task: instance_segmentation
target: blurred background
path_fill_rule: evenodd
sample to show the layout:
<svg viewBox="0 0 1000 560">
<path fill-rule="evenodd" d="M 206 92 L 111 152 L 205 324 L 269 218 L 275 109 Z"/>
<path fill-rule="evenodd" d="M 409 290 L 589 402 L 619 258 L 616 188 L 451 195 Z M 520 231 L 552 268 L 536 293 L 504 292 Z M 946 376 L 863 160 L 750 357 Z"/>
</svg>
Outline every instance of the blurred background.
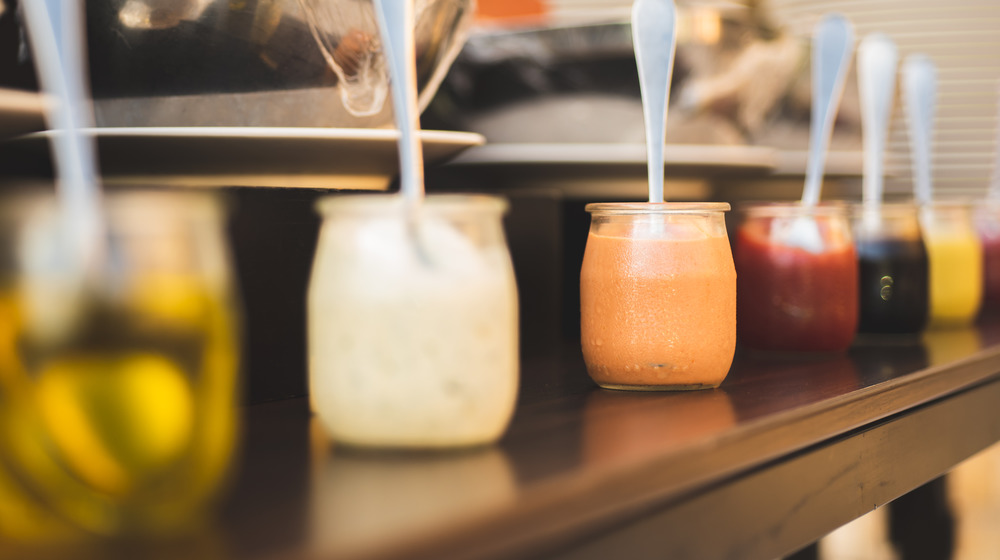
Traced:
<svg viewBox="0 0 1000 560">
<path fill-rule="evenodd" d="M 355 189 L 390 190 L 397 167 L 391 115 L 383 60 L 374 50 L 376 33 L 369 3 L 352 0 L 89 0 L 87 9 L 92 86 L 104 168 L 108 183 L 216 187 L 229 208 L 214 219 L 212 244 L 232 248 L 219 258 L 235 281 L 215 298 L 226 301 L 224 326 L 226 349 L 222 388 L 199 385 L 203 378 L 188 372 L 178 392 L 222 419 L 214 440 L 176 437 L 189 468 L 165 479 L 199 483 L 188 498 L 200 507 L 233 486 L 220 528 L 206 522 L 195 546 L 204 558 L 276 554 L 307 533 L 324 547 L 350 532 L 362 541 L 378 541 L 380 517 L 353 519 L 343 500 L 394 506 L 377 471 L 418 473 L 395 491 L 418 497 L 399 510 L 398 527 L 426 516 L 422 472 L 430 472 L 459 504 L 445 513 L 461 517 L 465 498 L 477 512 L 508 503 L 525 477 L 505 450 L 492 450 L 451 461 L 336 457 L 304 429 L 309 414 L 282 404 L 306 394 L 305 295 L 319 223 L 313 206 L 319 197 Z M 477 0 L 418 0 L 418 69 L 425 129 L 473 134 L 426 136 L 429 191 L 473 190 L 500 193 L 512 201 L 506 227 L 522 304 L 521 351 L 525 360 L 542 360 L 579 339 L 578 279 L 587 226 L 586 201 L 644 199 L 646 188 L 642 116 L 628 19 L 629 0 Z M 983 197 L 994 170 L 1000 89 L 1000 3 L 995 0 L 792 0 L 742 1 L 678 0 L 681 22 L 667 133 L 667 192 L 670 199 L 739 201 L 796 197 L 801 188 L 809 121 L 809 34 L 822 14 L 838 10 L 854 23 L 857 37 L 883 30 L 899 45 L 900 57 L 926 52 L 938 66 L 938 97 L 932 169 L 939 194 L 946 198 Z M 993 526 L 1000 515 L 998 448 L 994 448 L 940 480 L 832 535 L 802 554 L 829 558 L 993 558 L 1000 549 Z M 30 50 L 26 45 L 16 0 L 0 2 L 0 79 L 5 109 L 0 147 L 0 185 L 50 184 L 52 171 L 45 136 L 17 136 L 44 129 Z M 834 132 L 824 196 L 850 200 L 860 196 L 861 130 L 855 73 L 852 68 Z M 67 514 L 54 517 L 20 495 L 32 455 L 27 449 L 9 477 L 0 468 L 0 534 L 44 539 L 65 528 Z M 912 190 L 906 123 L 898 87 L 887 159 L 889 197 L 907 198 Z M 143 513 L 173 487 L 153 484 L 156 491 L 133 501 L 128 488 L 109 503 L 85 493 L 83 515 L 109 523 L 97 527 L 114 533 L 116 516 L 100 517 L 105 510 Z M 522 382 L 521 399 L 537 401 L 566 389 L 580 393 L 593 387 L 584 377 L 553 368 Z M 892 524 L 937 543 L 903 551 Z M 274 407 L 245 423 L 232 401 Z M 139 483 L 158 477 L 157 464 L 140 456 Z M 948 342 L 945 351 L 976 352 L 980 343 L 973 332 L 971 346 Z M 23 557 L 24 551 L 0 542 L 0 556 Z M 246 537 L 224 544 L 220 534 L 232 528 Z M 169 320 L 184 307 L 155 308 Z M 324 532 L 328 519 L 340 519 L 339 532 Z M 277 530 L 269 525 L 276 514 L 290 521 Z M 161 403 L 162 395 L 146 388 L 144 398 Z M 200 426 L 210 415 L 180 419 Z M 197 316 L 200 321 L 215 309 L 206 303 Z M 240 353 L 240 384 L 235 378 L 235 353 Z M 246 425 L 246 446 L 239 444 L 239 425 Z M 120 459 L 135 450 L 119 443 Z M 166 254 L 195 253 L 189 246 Z M 906 517 L 905 510 L 935 514 Z"/>
<path fill-rule="evenodd" d="M 756 1 L 680 1 L 680 33 L 668 124 L 668 143 L 767 146 L 787 150 L 803 150 L 808 124 L 808 37 L 822 13 L 841 12 L 853 22 L 858 39 L 875 30 L 886 33 L 898 44 L 900 60 L 913 53 L 927 53 L 939 69 L 939 87 L 933 151 L 934 181 L 945 197 L 981 196 L 992 173 L 1000 73 L 1000 4 L 986 0 L 959 0 L 945 4 L 925 0 L 829 1 L 766 0 Z M 481 27 L 471 36 L 429 114 L 485 134 L 490 142 L 642 142 L 642 127 L 634 69 L 621 61 L 632 56 L 627 22 L 630 2 L 623 0 L 541 0 L 517 3 L 485 0 L 480 3 Z M 898 88 L 887 159 L 888 195 L 908 195 L 911 190 L 906 122 Z M 838 117 L 831 149 L 836 152 L 860 150 L 860 121 L 855 73 L 852 68 Z"/>
</svg>

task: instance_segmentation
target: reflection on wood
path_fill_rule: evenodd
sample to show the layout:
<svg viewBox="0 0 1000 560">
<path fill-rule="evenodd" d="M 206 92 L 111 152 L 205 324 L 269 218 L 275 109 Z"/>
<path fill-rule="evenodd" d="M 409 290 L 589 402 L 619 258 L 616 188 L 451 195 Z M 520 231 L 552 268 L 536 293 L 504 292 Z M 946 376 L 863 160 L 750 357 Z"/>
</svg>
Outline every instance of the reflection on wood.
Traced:
<svg viewBox="0 0 1000 560">
<path fill-rule="evenodd" d="M 589 393 L 583 413 L 583 464 L 590 468 L 605 468 L 648 460 L 663 450 L 664 446 L 683 447 L 716 436 L 736 423 L 736 417 L 729 396 L 722 390 L 692 391 L 666 395 L 599 390 Z"/>
<path fill-rule="evenodd" d="M 514 478 L 504 452 L 494 447 L 454 452 L 381 452 L 344 449 L 330 444 L 320 436 L 312 439 L 309 546 L 310 554 L 327 557 L 355 556 L 386 546 L 405 552 L 407 542 L 463 524 L 470 519 L 494 512 L 513 501 L 515 494 Z"/>
</svg>

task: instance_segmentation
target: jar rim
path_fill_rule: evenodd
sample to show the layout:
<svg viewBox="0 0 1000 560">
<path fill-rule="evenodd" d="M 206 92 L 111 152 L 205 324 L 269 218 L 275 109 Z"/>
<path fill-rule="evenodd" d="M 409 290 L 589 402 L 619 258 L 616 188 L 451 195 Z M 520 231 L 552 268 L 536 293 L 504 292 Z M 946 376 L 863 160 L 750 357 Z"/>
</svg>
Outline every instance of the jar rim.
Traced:
<svg viewBox="0 0 1000 560">
<path fill-rule="evenodd" d="M 593 214 L 614 215 L 643 215 L 666 214 L 695 214 L 718 213 L 729 211 L 731 207 L 729 203 L 721 202 L 667 202 L 661 203 L 639 202 L 620 203 L 612 202 L 602 202 L 600 203 L 590 203 L 585 206 L 585 211 Z"/>
<path fill-rule="evenodd" d="M 323 217 L 335 214 L 348 214 L 377 215 L 391 212 L 402 211 L 406 203 L 405 199 L 398 193 L 385 194 L 364 193 L 366 194 L 335 194 L 322 197 L 315 204 L 316 211 Z M 486 194 L 440 194 L 426 194 L 421 205 L 421 210 L 432 214 L 471 213 L 505 213 L 509 206 L 507 199 L 499 196 Z"/>
<path fill-rule="evenodd" d="M 215 193 L 189 192 L 177 192 L 161 190 L 135 190 L 109 194 L 104 204 L 109 212 L 117 214 L 140 215 L 159 214 L 165 209 L 183 214 L 187 217 L 195 217 L 206 220 L 217 221 L 221 220 L 225 214 L 225 203 Z"/>
<path fill-rule="evenodd" d="M 740 205 L 738 209 L 741 213 L 749 215 L 767 217 L 800 216 L 804 215 L 815 216 L 848 216 L 851 206 L 843 201 L 826 201 L 810 206 L 804 205 L 799 201 L 762 201 L 760 202 L 750 202 Z"/>
<path fill-rule="evenodd" d="M 856 214 L 860 214 L 868 212 L 879 211 L 880 213 L 899 214 L 905 213 L 910 214 L 914 214 L 918 213 L 921 206 L 914 202 L 882 202 L 876 205 L 867 204 L 862 202 L 854 203 L 849 207 Z"/>
<path fill-rule="evenodd" d="M 179 191 L 151 188 L 124 189 L 109 190 L 103 194 L 100 201 L 102 209 L 119 227 L 126 223 L 139 227 L 150 222 L 163 220 L 165 216 L 181 216 L 188 221 L 222 222 L 227 214 L 227 204 L 223 196 L 212 192 Z M 51 193 L 20 192 L 10 194 L 3 198 L 3 211 L 0 215 L 5 219 L 27 215 L 48 214 L 57 212 L 59 201 L 57 196 Z"/>
<path fill-rule="evenodd" d="M 933 200 L 916 204 L 922 208 L 971 208 L 977 206 L 988 204 L 988 201 L 980 201 L 964 198 L 956 198 L 952 199 L 941 199 Z"/>
</svg>

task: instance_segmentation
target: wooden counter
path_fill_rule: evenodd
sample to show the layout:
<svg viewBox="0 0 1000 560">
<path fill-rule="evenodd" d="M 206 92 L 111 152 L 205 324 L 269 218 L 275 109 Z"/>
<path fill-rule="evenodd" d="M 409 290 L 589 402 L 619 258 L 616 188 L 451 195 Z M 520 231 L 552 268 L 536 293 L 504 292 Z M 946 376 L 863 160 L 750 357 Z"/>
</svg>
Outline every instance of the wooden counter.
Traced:
<svg viewBox="0 0 1000 560">
<path fill-rule="evenodd" d="M 304 398 L 250 406 L 239 473 L 221 514 L 220 529 L 232 557 L 383 558 L 774 558 L 793 552 L 841 525 L 929 481 L 1000 438 L 1000 324 L 955 331 L 930 332 L 922 339 L 859 340 L 848 354 L 816 357 L 739 353 L 729 377 L 718 390 L 684 393 L 625 393 L 596 389 L 586 376 L 578 348 L 524 363 L 521 401 L 509 432 L 496 447 L 446 454 L 363 453 L 331 446 L 311 419 Z"/>
</svg>

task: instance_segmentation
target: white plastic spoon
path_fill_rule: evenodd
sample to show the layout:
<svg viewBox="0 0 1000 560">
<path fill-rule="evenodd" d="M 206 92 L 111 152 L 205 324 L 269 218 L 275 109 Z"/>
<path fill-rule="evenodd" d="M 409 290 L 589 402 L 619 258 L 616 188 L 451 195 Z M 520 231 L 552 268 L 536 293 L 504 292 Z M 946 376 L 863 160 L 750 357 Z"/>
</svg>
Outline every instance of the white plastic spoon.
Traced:
<svg viewBox="0 0 1000 560">
<path fill-rule="evenodd" d="M 52 96 L 46 115 L 50 127 L 55 133 L 52 138 L 57 186 L 68 243 L 68 256 L 73 261 L 72 268 L 91 269 L 103 254 L 103 224 L 95 149 L 92 138 L 81 134 L 80 129 L 94 126 L 87 89 L 86 70 L 87 66 L 84 33 L 83 1 L 35 0 L 22 3 L 41 88 Z"/>
<path fill-rule="evenodd" d="M 106 254 L 105 230 L 93 138 L 80 134 L 80 129 L 92 126 L 93 121 L 86 84 L 86 52 L 84 34 L 83 0 L 33 0 L 21 2 L 37 72 L 42 89 L 51 96 L 46 106 L 46 117 L 53 132 L 52 141 L 58 208 L 56 227 L 30 220 L 21 238 L 24 280 L 22 288 L 27 312 L 33 317 L 28 326 L 39 336 L 58 338 L 69 334 L 82 316 L 84 299 L 89 286 L 100 281 Z"/>
<path fill-rule="evenodd" d="M 849 21 L 839 14 L 827 14 L 815 27 L 812 40 L 812 103 L 809 148 L 805 181 L 801 202 L 802 206 L 809 208 L 819 203 L 826 157 L 835 119 L 843 92 L 854 43 L 853 29 Z M 823 251 L 823 240 L 815 220 L 809 216 L 800 216 L 791 222 L 790 226 L 774 232 L 780 243 L 816 253 Z"/>
<path fill-rule="evenodd" d="M 671 79 L 676 46 L 676 10 L 673 0 L 636 0 L 632 7 L 631 23 L 633 43 L 639 78 L 645 125 L 649 196 L 649 202 L 661 204 L 664 200 L 664 140 Z"/>
<path fill-rule="evenodd" d="M 906 58 L 903 68 L 904 91 L 911 150 L 911 161 L 915 199 L 921 204 L 930 204 L 933 199 L 933 193 L 931 169 L 931 142 L 936 101 L 936 70 L 933 63 L 926 55 L 914 54 Z"/>
<path fill-rule="evenodd" d="M 896 79 L 898 56 L 897 49 L 893 41 L 883 33 L 871 33 L 860 44 L 857 57 L 858 71 L 858 82 L 861 106 L 864 154 L 864 171 L 862 188 L 863 222 L 867 230 L 874 232 L 879 228 L 880 216 L 879 209 L 882 201 L 884 188 L 883 173 L 884 152 L 887 139 Z"/>
<path fill-rule="evenodd" d="M 417 256 L 424 264 L 430 265 L 433 261 L 429 251 L 421 239 L 420 214 L 425 192 L 422 147 L 418 133 L 420 129 L 417 90 L 414 30 L 413 0 L 375 0 L 375 9 L 381 38 L 384 46 L 383 50 L 389 69 L 394 115 L 399 134 L 400 180 L 400 191 L 406 207 L 406 225 Z"/>
<path fill-rule="evenodd" d="M 887 139 L 896 79 L 898 56 L 897 49 L 893 41 L 883 33 L 871 33 L 861 42 L 858 51 L 858 80 L 862 115 L 864 155 L 863 198 L 864 203 L 878 204 L 882 201 L 884 187 L 883 174 L 884 151 Z"/>
<path fill-rule="evenodd" d="M 835 119 L 843 93 L 854 42 L 853 30 L 849 20 L 838 14 L 828 14 L 815 27 L 812 43 L 812 104 L 809 152 L 802 203 L 807 206 L 813 206 L 819 202 L 826 157 Z"/>
<path fill-rule="evenodd" d="M 400 186 L 401 193 L 412 210 L 416 211 L 424 196 L 424 185 L 422 147 L 418 134 L 420 128 L 416 94 L 416 64 L 415 60 L 413 0 L 376 0 L 375 5 L 381 38 L 384 46 L 383 50 L 389 69 L 395 120 L 400 133 L 399 146 L 401 170 Z"/>
</svg>

